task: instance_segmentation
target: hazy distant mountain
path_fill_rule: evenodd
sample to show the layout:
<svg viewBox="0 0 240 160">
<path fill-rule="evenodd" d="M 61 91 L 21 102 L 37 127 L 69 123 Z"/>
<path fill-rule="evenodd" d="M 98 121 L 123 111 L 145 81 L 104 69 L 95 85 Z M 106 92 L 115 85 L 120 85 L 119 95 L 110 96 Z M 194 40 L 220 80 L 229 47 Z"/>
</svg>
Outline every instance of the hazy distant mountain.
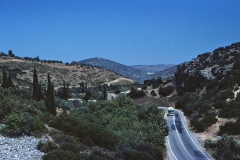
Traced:
<svg viewBox="0 0 240 160">
<path fill-rule="evenodd" d="M 142 83 L 148 75 L 147 74 L 147 73 L 141 71 L 125 65 L 109 60 L 102 58 L 98 57 L 96 58 L 92 58 L 83 60 L 78 62 L 80 64 L 87 64 L 110 70 L 111 71 L 115 72 L 122 75 L 123 76 L 131 79 L 140 83 Z"/>
<path fill-rule="evenodd" d="M 139 70 L 149 74 L 153 74 L 166 69 L 175 66 L 172 64 L 160 64 L 156 65 L 134 65 L 129 67 L 132 67 Z"/>
<path fill-rule="evenodd" d="M 176 65 L 174 66 L 173 66 L 158 72 L 154 74 L 150 75 L 147 76 L 146 79 L 153 79 L 154 78 L 155 79 L 159 77 L 163 78 L 161 79 L 166 79 L 170 77 L 173 77 L 175 72 L 177 71 L 177 65 Z"/>
</svg>

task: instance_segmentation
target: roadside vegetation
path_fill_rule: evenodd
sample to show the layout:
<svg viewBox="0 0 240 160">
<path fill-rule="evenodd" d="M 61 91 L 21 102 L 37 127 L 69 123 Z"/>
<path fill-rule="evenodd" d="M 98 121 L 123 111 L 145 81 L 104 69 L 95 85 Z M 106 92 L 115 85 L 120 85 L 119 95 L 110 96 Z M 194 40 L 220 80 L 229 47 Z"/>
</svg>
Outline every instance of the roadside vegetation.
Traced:
<svg viewBox="0 0 240 160">
<path fill-rule="evenodd" d="M 58 90 L 54 90 L 54 84 L 51 80 L 51 74 L 46 75 L 48 81 L 46 90 L 42 88 L 38 80 L 38 75 L 34 68 L 33 77 L 33 83 L 31 88 L 24 89 L 20 89 L 12 85 L 4 85 L 9 83 L 11 78 L 10 74 L 3 73 L 4 77 L 1 78 L 0 97 L 0 124 L 3 124 L 0 130 L 1 135 L 12 137 L 18 137 L 24 135 L 32 135 L 40 137 L 44 135 L 51 137 L 48 141 L 41 141 L 37 146 L 40 151 L 47 153 L 42 157 L 43 160 L 60 159 L 68 159 L 75 160 L 84 159 L 88 160 L 97 159 L 134 159 L 138 160 L 143 159 L 164 159 L 165 149 L 165 138 L 168 134 L 168 128 L 167 123 L 162 114 L 155 104 L 151 103 L 146 106 L 136 106 L 131 98 L 119 94 L 117 98 L 109 101 L 106 100 L 106 92 L 107 86 L 103 86 L 97 91 L 80 88 L 82 93 L 78 90 L 71 90 L 83 97 L 83 101 L 74 100 L 72 101 L 67 100 L 73 93 L 68 87 L 68 83 L 63 82 L 64 86 Z M 92 96 L 101 97 L 95 102 L 87 102 Z M 86 96 L 88 91 L 90 93 L 88 99 Z M 56 111 L 61 108 L 62 113 Z M 119 87 L 112 90 L 120 89 Z"/>
<path fill-rule="evenodd" d="M 205 53 L 200 55 L 191 61 L 178 66 L 177 72 L 175 74 L 175 80 L 178 97 L 175 108 L 183 110 L 184 114 L 189 118 L 191 125 L 196 132 L 209 132 L 217 137 L 217 135 L 222 137 L 216 141 L 207 140 L 204 145 L 215 159 L 219 160 L 226 159 L 240 159 L 239 152 L 240 148 L 233 136 L 237 137 L 240 133 L 240 89 L 239 85 L 240 72 L 239 63 L 240 65 L 239 53 L 240 43 L 233 43 L 232 45 L 216 49 L 212 52 Z M 219 128 L 213 128 L 212 125 L 219 126 Z M 205 77 L 203 76 L 206 71 Z M 213 129 L 214 133 L 210 130 Z M 233 121 L 229 121 L 230 118 Z"/>
<path fill-rule="evenodd" d="M 240 150 L 240 146 L 235 139 L 231 136 L 227 134 L 223 134 L 221 138 L 219 140 L 215 141 L 210 140 L 206 140 L 204 145 L 208 152 L 217 160 L 229 159 L 234 160 L 238 160 L 240 159 L 240 155 L 239 150 Z"/>
</svg>

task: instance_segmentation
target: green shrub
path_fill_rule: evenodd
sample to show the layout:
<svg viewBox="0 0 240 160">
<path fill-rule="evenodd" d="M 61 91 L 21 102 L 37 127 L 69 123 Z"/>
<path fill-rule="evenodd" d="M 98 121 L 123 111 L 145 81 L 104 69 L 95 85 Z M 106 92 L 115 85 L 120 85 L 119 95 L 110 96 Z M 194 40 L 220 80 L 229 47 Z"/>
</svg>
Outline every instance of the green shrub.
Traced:
<svg viewBox="0 0 240 160">
<path fill-rule="evenodd" d="M 115 134 L 104 128 L 98 125 L 93 123 L 87 122 L 76 115 L 61 114 L 50 122 L 48 125 L 63 131 L 73 136 L 75 136 L 81 139 L 81 141 L 82 141 L 91 145 L 92 142 L 97 145 L 105 147 L 112 150 L 117 143 L 118 143 L 119 137 L 115 135 Z"/>
<path fill-rule="evenodd" d="M 204 117 L 201 121 L 204 123 L 205 127 L 209 127 L 214 124 L 218 121 L 218 119 L 214 117 L 206 116 L 208 117 Z"/>
<path fill-rule="evenodd" d="M 30 135 L 36 130 L 42 130 L 45 128 L 43 124 L 37 119 L 34 118 L 27 113 L 22 113 L 16 114 L 18 113 L 13 113 L 3 119 L 3 123 L 6 125 L 1 129 L 1 132 L 3 135 L 12 137 L 19 136 L 23 134 Z"/>
<path fill-rule="evenodd" d="M 129 96 L 134 99 L 142 98 L 142 97 L 146 96 L 146 93 L 144 91 L 140 91 L 136 89 L 132 89 L 129 93 L 128 96 Z"/>
<path fill-rule="evenodd" d="M 49 141 L 45 142 L 39 141 L 38 146 L 37 144 L 37 149 L 41 151 L 42 152 L 47 153 L 58 148 L 56 144 L 53 142 Z"/>
<path fill-rule="evenodd" d="M 228 122 L 224 124 L 226 125 L 220 126 L 220 130 L 218 134 L 221 135 L 226 134 L 224 133 L 231 135 L 236 135 L 240 134 L 240 120 L 238 120 L 234 123 L 232 122 Z"/>
<path fill-rule="evenodd" d="M 157 95 L 155 91 L 153 89 L 150 94 L 153 96 L 156 96 Z"/>
<path fill-rule="evenodd" d="M 42 157 L 43 160 L 80 160 L 80 154 L 75 154 L 74 152 L 67 150 L 69 151 L 67 151 L 60 149 L 55 149 L 57 150 L 53 150 L 49 152 Z"/>
<path fill-rule="evenodd" d="M 168 86 L 164 88 L 160 87 L 159 90 L 159 95 L 161 95 L 165 97 L 170 95 L 174 90 L 174 87 L 172 86 Z"/>
<path fill-rule="evenodd" d="M 217 147 L 217 142 L 213 141 L 209 139 L 207 139 L 206 141 L 205 139 L 204 146 L 206 149 L 209 149 Z"/>
</svg>

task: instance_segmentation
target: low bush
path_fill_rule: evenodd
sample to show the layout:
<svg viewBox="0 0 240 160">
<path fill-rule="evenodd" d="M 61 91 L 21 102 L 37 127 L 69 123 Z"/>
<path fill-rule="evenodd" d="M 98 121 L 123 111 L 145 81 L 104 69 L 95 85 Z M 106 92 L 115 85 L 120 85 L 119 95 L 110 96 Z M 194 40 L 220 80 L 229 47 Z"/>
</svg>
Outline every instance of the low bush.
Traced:
<svg viewBox="0 0 240 160">
<path fill-rule="evenodd" d="M 170 95 L 174 90 L 174 87 L 172 86 L 168 86 L 164 88 L 160 87 L 159 90 L 159 95 L 161 95 L 165 97 Z"/>
<path fill-rule="evenodd" d="M 31 135 L 32 135 L 35 130 L 44 130 L 45 128 L 43 124 L 38 119 L 31 116 L 27 113 L 22 113 L 16 114 L 18 113 L 13 113 L 3 119 L 3 123 L 6 125 L 1 129 L 1 132 L 3 135 L 12 137 L 21 136 L 22 134 Z"/>
<path fill-rule="evenodd" d="M 214 124 L 218 121 L 218 119 L 214 117 L 206 116 L 208 117 L 204 117 L 201 121 L 204 123 L 205 127 L 209 127 Z"/>
<path fill-rule="evenodd" d="M 220 139 L 216 141 L 207 140 L 206 139 L 204 147 L 205 146 L 207 150 L 211 149 L 212 154 L 213 158 L 217 159 L 218 160 L 226 160 L 224 159 L 231 160 L 239 160 L 240 158 L 239 149 L 240 151 L 240 146 L 237 142 L 233 137 L 226 134 L 224 134 Z"/>
<path fill-rule="evenodd" d="M 223 135 L 225 133 L 231 135 L 236 135 L 240 134 L 240 120 L 238 120 L 234 123 L 232 122 L 228 122 L 224 124 L 226 125 L 220 126 L 220 130 L 218 134 L 221 135 Z"/>
<path fill-rule="evenodd" d="M 73 136 L 75 136 L 79 138 L 83 143 L 87 143 L 88 145 L 92 145 L 92 143 L 96 145 L 102 146 L 112 150 L 119 140 L 119 137 L 117 136 L 113 133 L 102 127 L 98 125 L 93 123 L 87 122 L 85 120 L 80 118 L 79 115 L 75 115 L 61 114 L 50 122 L 48 125 L 65 132 Z"/>
<path fill-rule="evenodd" d="M 58 148 L 56 144 L 53 142 L 49 141 L 45 142 L 39 141 L 38 146 L 37 144 L 37 149 L 41 151 L 42 152 L 47 153 Z"/>
<path fill-rule="evenodd" d="M 157 94 L 153 89 L 150 94 L 153 96 L 157 96 Z"/>
<path fill-rule="evenodd" d="M 67 151 L 60 149 L 57 149 L 50 151 L 41 158 L 44 160 L 80 160 L 80 154 L 75 154 L 74 152 L 67 150 L 69 151 Z"/>
<path fill-rule="evenodd" d="M 140 91 L 136 89 L 132 89 L 129 93 L 128 96 L 129 96 L 134 99 L 142 98 L 142 97 L 146 96 L 146 93 L 144 91 Z"/>
</svg>

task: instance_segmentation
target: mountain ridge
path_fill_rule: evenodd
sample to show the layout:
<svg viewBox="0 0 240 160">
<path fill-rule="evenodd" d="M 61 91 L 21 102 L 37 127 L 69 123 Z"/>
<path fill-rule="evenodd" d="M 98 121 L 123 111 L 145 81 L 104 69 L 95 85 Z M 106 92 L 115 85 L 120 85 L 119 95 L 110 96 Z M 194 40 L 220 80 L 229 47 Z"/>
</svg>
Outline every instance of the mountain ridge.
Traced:
<svg viewBox="0 0 240 160">
<path fill-rule="evenodd" d="M 98 57 L 94 57 L 96 58 L 90 58 L 83 60 L 77 62 L 80 64 L 86 64 L 99 67 L 102 68 L 104 68 L 119 74 L 123 76 L 133 80 L 137 82 L 142 83 L 144 82 L 144 80 L 161 77 L 164 79 L 168 78 L 173 76 L 175 71 L 176 71 L 176 67 L 167 71 L 167 73 L 164 72 L 164 69 L 159 72 L 157 72 L 154 74 L 149 75 L 149 74 L 141 70 L 141 69 L 137 69 L 131 66 L 129 66 L 116 62 L 104 58 Z M 139 67 L 142 68 L 150 66 L 158 66 L 156 65 L 134 65 L 137 66 L 141 66 Z M 164 67 L 162 68 L 166 68 L 168 69 L 170 68 Z M 144 70 L 146 70 L 147 69 L 142 69 Z M 155 70 L 156 72 L 156 69 Z"/>
<path fill-rule="evenodd" d="M 102 68 L 104 68 L 119 74 L 123 76 L 131 79 L 140 83 L 142 83 L 144 81 L 144 77 L 148 76 L 146 75 L 148 74 L 141 71 L 128 66 L 124 65 L 120 63 L 116 62 L 104 58 L 98 57 L 94 57 L 96 58 L 91 58 L 79 61 L 77 62 L 80 64 L 86 64 L 99 67 Z"/>
</svg>

